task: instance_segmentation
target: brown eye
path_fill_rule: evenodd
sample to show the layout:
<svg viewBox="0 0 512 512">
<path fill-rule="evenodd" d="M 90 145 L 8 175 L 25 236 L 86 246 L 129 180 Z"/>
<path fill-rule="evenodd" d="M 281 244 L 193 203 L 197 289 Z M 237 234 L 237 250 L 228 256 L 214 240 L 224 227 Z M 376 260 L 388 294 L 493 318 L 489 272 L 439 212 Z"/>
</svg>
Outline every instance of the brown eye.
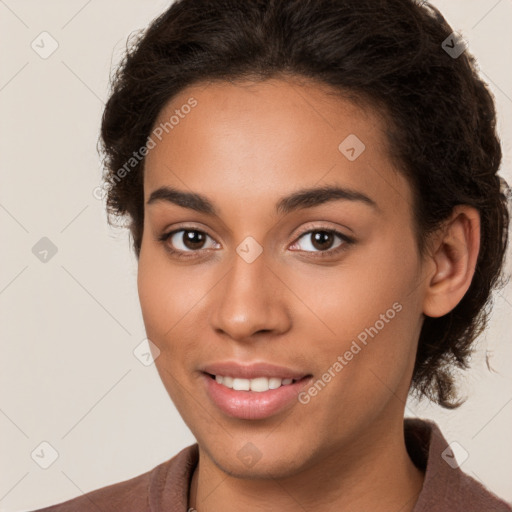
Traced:
<svg viewBox="0 0 512 512">
<path fill-rule="evenodd" d="M 192 250 L 196 250 L 202 248 L 205 241 L 206 237 L 204 233 L 198 231 L 184 230 L 181 237 L 181 241 L 184 245 L 186 247 Z"/>
<path fill-rule="evenodd" d="M 351 242 L 349 238 L 334 230 L 315 229 L 302 234 L 294 245 L 299 245 L 299 242 L 303 239 L 306 241 L 300 249 L 307 252 L 325 252 L 330 251 Z M 337 239 L 341 240 L 335 246 L 336 240 Z"/>
<path fill-rule="evenodd" d="M 312 237 L 312 245 L 319 250 L 326 250 L 330 249 L 333 243 L 335 238 L 332 232 L 325 231 L 318 231 L 311 233 Z"/>
<path fill-rule="evenodd" d="M 167 234 L 162 237 L 168 247 L 174 251 L 179 252 L 196 252 L 208 248 L 212 248 L 215 243 L 211 237 L 202 231 L 194 229 L 180 229 Z M 209 239 L 214 243 L 210 243 L 210 247 L 206 246 L 208 239 Z"/>
</svg>

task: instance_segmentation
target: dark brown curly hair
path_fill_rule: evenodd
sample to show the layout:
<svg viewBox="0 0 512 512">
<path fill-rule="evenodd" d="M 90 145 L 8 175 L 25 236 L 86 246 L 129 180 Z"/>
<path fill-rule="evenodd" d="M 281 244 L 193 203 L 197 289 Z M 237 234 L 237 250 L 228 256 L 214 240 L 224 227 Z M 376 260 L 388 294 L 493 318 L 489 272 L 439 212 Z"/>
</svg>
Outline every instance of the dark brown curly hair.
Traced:
<svg viewBox="0 0 512 512">
<path fill-rule="evenodd" d="M 501 271 L 508 239 L 507 185 L 497 174 L 502 157 L 500 143 L 496 133 L 496 113 L 492 95 L 479 77 L 476 62 L 467 50 L 458 56 L 446 50 L 459 48 L 460 40 L 450 38 L 453 31 L 438 10 L 425 2 L 405 0 L 178 0 L 145 29 L 128 38 L 126 54 L 111 77 L 111 93 L 103 114 L 100 142 L 103 156 L 108 218 L 127 219 L 137 259 L 140 251 L 144 219 L 143 186 L 144 148 L 159 113 L 169 100 L 189 85 L 216 80 L 263 80 L 273 77 L 290 75 L 326 84 L 336 91 L 360 99 L 376 107 L 386 120 L 386 133 L 397 167 L 408 179 L 415 197 L 414 211 L 419 249 L 424 252 L 426 237 L 447 219 L 455 205 L 464 204 L 474 206 L 481 215 L 481 245 L 475 273 L 470 288 L 458 305 L 448 314 L 439 318 L 426 317 L 421 331 L 411 388 L 445 407 L 457 407 L 453 369 L 467 368 L 473 342 L 486 325 L 491 304 L 491 290 L 504 282 Z"/>
</svg>

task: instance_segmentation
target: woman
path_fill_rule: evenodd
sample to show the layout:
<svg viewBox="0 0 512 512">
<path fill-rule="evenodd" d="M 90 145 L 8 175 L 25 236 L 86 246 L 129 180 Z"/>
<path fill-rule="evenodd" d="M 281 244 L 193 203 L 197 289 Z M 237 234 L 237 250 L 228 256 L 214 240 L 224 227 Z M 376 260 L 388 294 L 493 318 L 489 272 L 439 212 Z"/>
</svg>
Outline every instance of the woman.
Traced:
<svg viewBox="0 0 512 512">
<path fill-rule="evenodd" d="M 138 262 L 138 289 L 147 334 L 163 385 L 198 442 L 151 471 L 44 510 L 122 510 L 131 511 L 328 510 L 345 511 L 508 510 L 512 508 L 459 469 L 451 450 L 435 423 L 404 419 L 405 400 L 411 391 L 451 409 L 459 404 L 452 371 L 466 367 L 474 339 L 485 325 L 485 304 L 499 279 L 507 243 L 508 215 L 504 184 L 497 175 L 501 159 L 492 97 L 476 72 L 473 58 L 436 9 L 410 0 L 180 0 L 154 21 L 131 47 L 113 80 L 113 88 L 103 116 L 102 134 L 109 213 L 127 217 Z"/>
</svg>

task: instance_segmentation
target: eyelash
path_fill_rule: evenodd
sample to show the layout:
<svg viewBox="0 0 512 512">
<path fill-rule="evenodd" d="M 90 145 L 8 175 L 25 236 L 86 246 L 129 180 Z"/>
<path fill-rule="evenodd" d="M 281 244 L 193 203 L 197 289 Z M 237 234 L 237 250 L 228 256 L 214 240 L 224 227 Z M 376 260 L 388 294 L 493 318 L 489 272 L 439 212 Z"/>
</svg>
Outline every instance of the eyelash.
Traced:
<svg viewBox="0 0 512 512">
<path fill-rule="evenodd" d="M 303 237 L 306 235 L 318 232 L 323 232 L 335 235 L 341 239 L 343 243 L 333 249 L 329 249 L 325 251 L 303 251 L 314 256 L 312 258 L 322 258 L 335 256 L 344 251 L 356 241 L 354 239 L 332 228 L 325 228 L 320 226 L 308 230 L 300 234 L 295 240 L 292 245 L 293 245 Z M 174 249 L 168 244 L 168 240 L 174 235 L 182 231 L 185 232 L 199 232 L 213 239 L 210 235 L 204 231 L 195 227 L 182 227 L 180 228 L 158 236 L 157 240 L 163 244 L 165 248 L 173 257 L 177 257 L 179 259 L 191 259 L 199 257 L 197 253 L 208 249 L 191 250 L 186 252 Z"/>
</svg>

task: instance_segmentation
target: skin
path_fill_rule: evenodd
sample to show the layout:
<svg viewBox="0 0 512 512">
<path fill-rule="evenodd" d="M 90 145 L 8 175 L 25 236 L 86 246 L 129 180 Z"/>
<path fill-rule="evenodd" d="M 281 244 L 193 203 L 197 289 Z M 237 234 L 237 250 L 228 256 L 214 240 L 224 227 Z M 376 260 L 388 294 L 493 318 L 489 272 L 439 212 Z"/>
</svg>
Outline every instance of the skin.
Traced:
<svg viewBox="0 0 512 512">
<path fill-rule="evenodd" d="M 333 95 L 317 84 L 300 82 L 288 77 L 260 82 L 198 84 L 185 89 L 165 106 L 154 125 L 164 122 L 192 96 L 198 103 L 146 156 L 144 180 L 145 203 L 153 191 L 165 185 L 207 196 L 220 212 L 214 217 L 161 200 L 145 206 L 144 231 L 138 269 L 138 289 L 147 336 L 161 350 L 155 363 L 169 395 L 199 444 L 199 462 L 192 479 L 189 504 L 200 512 L 245 510 L 412 511 L 422 486 L 423 474 L 413 465 L 406 452 L 403 433 L 403 417 L 423 315 L 440 316 L 453 309 L 470 285 L 479 245 L 479 213 L 460 205 L 443 227 L 430 239 L 428 254 L 419 255 L 412 211 L 412 192 L 406 179 L 394 168 L 388 154 L 382 117 L 375 111 Z M 296 402 L 274 416 L 260 420 L 235 419 L 224 414 L 208 399 L 199 367 L 217 361 L 268 362 L 294 368 L 319 379 L 365 328 L 369 328 L 397 302 L 402 308 L 307 405 Z M 278 216 L 274 209 L 279 199 L 301 188 L 333 184 L 365 194 L 377 204 L 374 208 L 360 201 L 336 200 Z M 340 252 L 332 253 L 343 241 L 336 236 L 319 248 L 314 245 L 311 230 L 334 229 L 355 240 Z M 355 161 L 349 161 L 337 147 L 350 134 L 356 134 L 367 148 Z M 172 230 L 195 229 L 208 235 L 203 245 L 187 246 L 182 232 L 163 243 L 158 237 Z M 235 251 L 248 235 L 254 238 L 264 251 L 250 264 Z M 261 458 L 249 468 L 236 454 L 250 441 Z M 165 250 L 174 243 L 174 248 L 198 257 L 180 260 Z M 332 251 L 326 258 L 314 257 Z"/>
</svg>

